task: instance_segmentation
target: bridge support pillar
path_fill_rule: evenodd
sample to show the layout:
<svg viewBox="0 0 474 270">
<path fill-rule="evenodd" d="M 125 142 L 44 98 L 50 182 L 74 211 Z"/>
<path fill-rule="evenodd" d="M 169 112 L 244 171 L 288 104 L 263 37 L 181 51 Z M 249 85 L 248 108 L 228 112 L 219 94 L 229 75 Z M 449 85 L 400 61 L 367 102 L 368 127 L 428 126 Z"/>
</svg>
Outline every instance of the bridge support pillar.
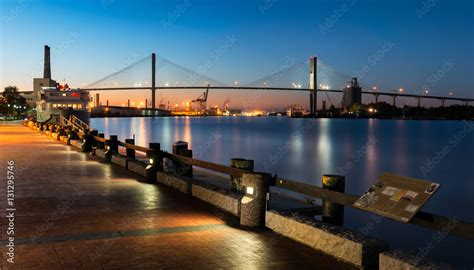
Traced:
<svg viewBox="0 0 474 270">
<path fill-rule="evenodd" d="M 417 106 L 420 107 L 421 107 L 421 97 L 418 97 L 417 100 Z"/>
<path fill-rule="evenodd" d="M 465 102 L 465 106 L 469 106 L 469 101 L 467 99 Z"/>
<path fill-rule="evenodd" d="M 310 90 L 311 88 L 310 97 L 310 111 L 313 117 L 315 117 L 317 113 L 317 86 L 318 88 L 317 81 L 317 57 L 313 55 L 310 59 Z"/>
<path fill-rule="evenodd" d="M 395 106 L 396 106 L 396 99 L 397 97 L 396 96 L 392 96 L 393 102 L 392 100 L 392 105 Z"/>
<path fill-rule="evenodd" d="M 375 99 L 375 103 L 378 103 L 379 101 L 379 94 L 374 94 Z"/>
<path fill-rule="evenodd" d="M 152 53 L 152 89 L 151 88 L 152 94 L 152 102 L 151 107 L 154 113 L 155 109 L 155 103 L 156 85 L 156 54 L 154 53 Z"/>
<path fill-rule="evenodd" d="M 441 99 L 441 107 L 445 107 L 445 99 Z"/>
</svg>

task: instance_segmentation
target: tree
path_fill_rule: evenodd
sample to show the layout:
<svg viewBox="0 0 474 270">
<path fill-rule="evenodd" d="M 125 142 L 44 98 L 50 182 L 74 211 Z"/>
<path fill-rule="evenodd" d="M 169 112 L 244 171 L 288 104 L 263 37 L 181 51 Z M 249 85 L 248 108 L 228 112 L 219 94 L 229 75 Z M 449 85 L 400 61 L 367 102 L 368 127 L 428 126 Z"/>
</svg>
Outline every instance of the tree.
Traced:
<svg viewBox="0 0 474 270">
<path fill-rule="evenodd" d="M 22 106 L 26 106 L 26 99 L 20 95 L 20 94 L 17 87 L 15 86 L 8 86 L 4 88 L 4 93 L 3 91 L 2 95 L 5 100 L 7 104 L 12 104 Z"/>
<path fill-rule="evenodd" d="M 11 115 L 18 116 L 24 114 L 27 110 L 28 104 L 27 106 L 26 99 L 21 95 L 16 86 L 6 86 L 2 94 L 0 105 L 0 110 L 1 114 L 6 115 Z"/>
</svg>

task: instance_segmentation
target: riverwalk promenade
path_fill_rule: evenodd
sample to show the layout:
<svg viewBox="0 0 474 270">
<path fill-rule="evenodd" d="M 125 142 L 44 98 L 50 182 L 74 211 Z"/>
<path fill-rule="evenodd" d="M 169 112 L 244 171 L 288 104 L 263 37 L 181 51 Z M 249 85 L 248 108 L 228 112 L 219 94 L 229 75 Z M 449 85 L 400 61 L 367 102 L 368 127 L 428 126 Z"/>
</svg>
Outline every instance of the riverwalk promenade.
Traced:
<svg viewBox="0 0 474 270">
<path fill-rule="evenodd" d="M 354 269 L 351 266 L 265 229 L 248 230 L 240 226 L 238 220 L 197 199 L 157 183 L 149 184 L 141 177 L 113 164 L 107 164 L 60 142 L 52 140 L 19 124 L 0 124 L 1 195 L 2 235 L 2 269 L 226 269 Z M 7 189 L 7 170 L 14 170 L 14 191 Z M 12 250 L 7 247 L 10 236 L 14 236 L 13 263 L 6 261 L 12 257 L 6 254 Z M 14 194 L 12 209 L 6 204 L 10 194 Z M 9 221 L 4 217 L 13 212 L 14 218 Z M 7 235 L 9 229 L 13 230 L 14 235 Z"/>
</svg>

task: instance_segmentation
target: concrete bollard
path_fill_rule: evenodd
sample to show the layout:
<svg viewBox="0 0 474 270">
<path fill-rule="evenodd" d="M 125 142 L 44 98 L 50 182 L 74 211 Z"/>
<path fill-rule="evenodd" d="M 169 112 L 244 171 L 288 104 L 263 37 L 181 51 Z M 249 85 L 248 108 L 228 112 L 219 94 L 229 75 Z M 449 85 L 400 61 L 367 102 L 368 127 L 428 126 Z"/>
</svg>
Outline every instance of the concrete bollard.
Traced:
<svg viewBox="0 0 474 270">
<path fill-rule="evenodd" d="M 339 204 L 324 200 L 322 202 L 322 220 L 335 225 L 342 226 L 344 222 L 344 206 Z M 333 191 L 344 193 L 345 191 L 345 177 L 338 175 L 323 175 L 322 181 L 322 185 L 323 189 L 327 189 Z"/>
<path fill-rule="evenodd" d="M 245 194 L 241 201 L 241 209 L 240 224 L 244 226 L 251 227 L 261 227 L 265 225 L 266 201 L 266 197 L 269 190 L 271 179 L 271 175 L 267 173 L 256 173 L 251 172 L 247 173 L 243 173 L 242 178 L 242 185 L 244 186 Z"/>
<path fill-rule="evenodd" d="M 149 147 L 150 149 L 146 154 L 147 158 L 149 159 L 148 164 L 146 168 L 146 177 L 148 182 L 153 183 L 151 182 L 156 182 L 156 173 L 159 171 L 163 171 L 163 159 L 161 155 L 160 144 L 158 143 L 149 143 Z"/>
<path fill-rule="evenodd" d="M 118 137 L 115 135 L 110 135 L 109 141 L 108 139 L 105 144 L 106 145 L 105 160 L 105 161 L 110 162 L 113 154 L 117 154 L 118 152 Z"/>
<path fill-rule="evenodd" d="M 126 148 L 126 156 L 129 158 L 135 159 L 136 153 L 134 149 L 132 149 Z M 135 140 L 133 139 L 125 139 L 125 143 L 133 145 L 135 145 Z"/>
<path fill-rule="evenodd" d="M 255 171 L 254 170 L 254 161 L 252 160 L 248 160 L 240 158 L 232 158 L 230 162 L 232 164 L 229 166 L 251 172 Z M 230 189 L 235 192 L 244 190 L 242 188 L 242 183 L 241 185 L 242 178 L 240 177 L 236 177 L 231 175 L 230 178 Z"/>
<path fill-rule="evenodd" d="M 188 149 L 188 142 L 178 141 L 173 144 L 172 148 L 173 154 L 182 156 L 192 158 L 192 150 Z M 185 164 L 180 162 L 173 162 L 174 164 L 174 169 L 176 174 L 188 177 L 193 177 L 192 165 Z"/>
</svg>

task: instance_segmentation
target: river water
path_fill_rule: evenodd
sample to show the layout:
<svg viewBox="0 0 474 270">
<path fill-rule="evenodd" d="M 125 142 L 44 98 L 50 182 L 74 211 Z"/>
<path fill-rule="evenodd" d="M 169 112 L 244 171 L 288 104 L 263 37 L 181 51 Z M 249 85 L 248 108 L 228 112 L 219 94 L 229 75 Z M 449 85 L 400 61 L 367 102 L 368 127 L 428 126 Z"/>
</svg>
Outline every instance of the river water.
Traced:
<svg viewBox="0 0 474 270">
<path fill-rule="evenodd" d="M 147 146 L 149 142 L 160 142 L 162 150 L 171 151 L 172 142 L 180 140 L 188 142 L 195 158 L 228 165 L 231 158 L 239 157 L 255 160 L 255 170 L 269 172 L 285 178 L 320 186 L 322 174 L 341 174 L 346 176 L 346 192 L 357 195 L 363 194 L 382 173 L 389 172 L 440 183 L 441 187 L 428 203 L 423 207 L 423 211 L 439 214 L 474 223 L 474 122 L 452 121 L 415 121 L 360 119 L 292 119 L 284 117 L 165 117 L 161 118 L 91 118 L 92 126 L 107 135 L 118 135 L 120 140 L 135 136 L 137 145 Z M 384 219 L 374 219 L 373 215 L 352 209 L 346 209 L 344 226 L 389 241 L 392 248 L 412 249 L 415 253 L 432 257 L 468 269 L 474 268 L 474 242 L 455 237 L 440 235 L 433 231 Z"/>
</svg>

